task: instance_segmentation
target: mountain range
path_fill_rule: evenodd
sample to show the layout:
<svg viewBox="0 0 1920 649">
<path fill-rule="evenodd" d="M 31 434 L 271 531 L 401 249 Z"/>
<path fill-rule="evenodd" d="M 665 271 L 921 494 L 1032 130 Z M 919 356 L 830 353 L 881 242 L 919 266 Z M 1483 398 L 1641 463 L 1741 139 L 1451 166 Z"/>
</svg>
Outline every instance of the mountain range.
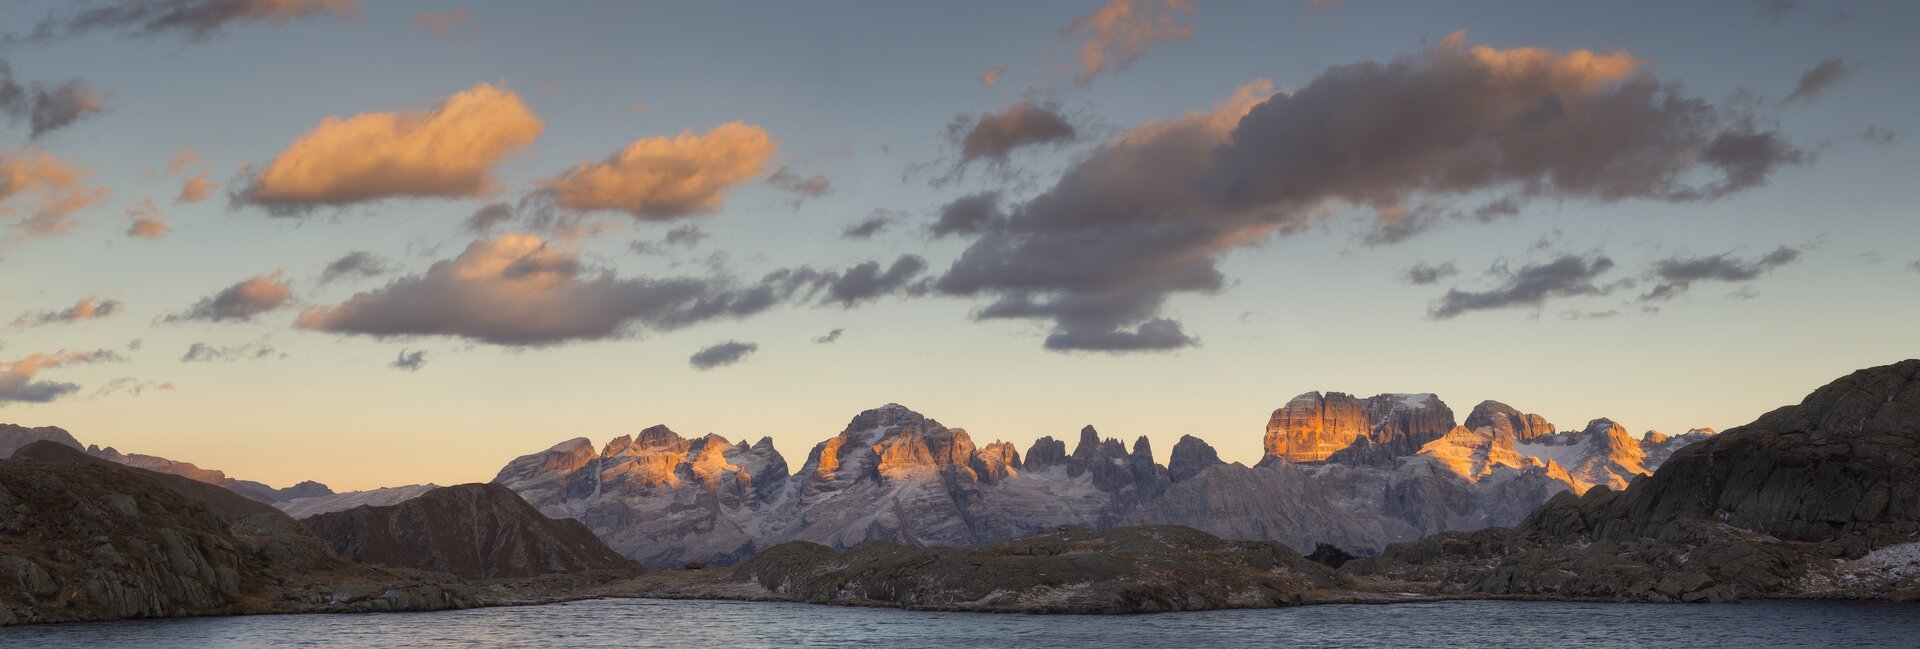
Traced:
<svg viewBox="0 0 1920 649">
<path fill-rule="evenodd" d="M 1186 525 L 1226 538 L 1282 542 L 1304 552 L 1323 542 L 1364 553 L 1438 532 L 1514 525 L 1556 494 L 1603 485 L 1616 490 L 1656 468 L 1674 450 L 1712 435 L 1707 428 L 1672 436 L 1650 431 L 1636 438 L 1610 419 L 1596 419 L 1580 430 L 1558 432 L 1548 420 L 1495 401 L 1481 402 L 1459 424 L 1447 403 L 1431 393 L 1385 394 L 1362 398 L 1339 392 L 1308 392 L 1276 409 L 1266 422 L 1262 459 L 1253 466 L 1223 462 L 1215 448 L 1195 436 L 1182 436 L 1161 465 L 1144 435 L 1129 446 L 1087 425 L 1072 442 L 1042 436 L 1022 452 L 1005 440 L 977 446 L 969 434 L 895 403 L 861 412 L 838 434 L 817 444 L 796 472 L 766 437 L 751 445 L 712 434 L 690 439 L 660 425 L 595 446 L 579 437 L 509 461 L 493 479 L 550 517 L 578 520 L 620 554 L 651 565 L 736 562 L 783 541 L 804 540 L 842 549 L 875 539 L 910 545 L 972 545 L 1074 525 L 1094 529 L 1143 524 Z M 418 497 L 436 486 L 414 485 L 341 493 L 311 481 L 279 489 L 184 462 L 81 444 L 63 429 L 0 426 L 0 451 L 41 439 L 77 448 L 96 458 L 220 486 L 303 519 L 364 506 L 393 506 Z"/>
</svg>

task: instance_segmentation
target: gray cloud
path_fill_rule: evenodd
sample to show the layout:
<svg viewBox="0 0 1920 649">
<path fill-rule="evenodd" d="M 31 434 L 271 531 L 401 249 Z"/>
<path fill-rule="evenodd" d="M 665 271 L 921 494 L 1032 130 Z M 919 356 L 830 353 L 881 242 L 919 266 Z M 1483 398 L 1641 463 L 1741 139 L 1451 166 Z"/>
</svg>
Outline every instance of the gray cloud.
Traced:
<svg viewBox="0 0 1920 649">
<path fill-rule="evenodd" d="M 1453 262 L 1446 262 L 1436 265 L 1423 262 L 1418 262 L 1404 271 L 1403 278 L 1407 283 L 1415 285 L 1432 285 L 1443 279 L 1457 275 L 1459 271 Z"/>
<path fill-rule="evenodd" d="M 489 233 L 495 228 L 512 220 L 515 215 L 513 206 L 506 202 L 494 202 L 481 207 L 465 220 L 464 224 L 466 231 L 473 234 L 482 235 Z"/>
<path fill-rule="evenodd" d="M 152 37 L 176 33 L 198 42 L 222 36 L 226 26 L 252 22 L 280 25 L 294 19 L 326 14 L 350 17 L 355 15 L 362 0 L 119 0 L 115 2 L 87 7 L 64 14 L 52 13 L 23 38 L 31 40 L 43 40 L 78 36 L 92 31 L 111 31 L 134 36 Z M 12 35 L 10 39 L 19 40 L 21 35 Z"/>
<path fill-rule="evenodd" d="M 496 239 L 473 242 L 456 258 L 435 263 L 423 274 L 400 278 L 378 289 L 360 293 L 339 304 L 305 309 L 296 320 L 296 328 L 381 338 L 412 336 L 451 336 L 504 346 L 541 346 L 624 337 L 645 330 L 673 330 L 708 321 L 749 317 L 784 303 L 825 294 L 820 303 L 848 306 L 908 288 L 902 284 L 926 266 L 918 257 L 904 257 L 883 274 L 874 261 L 843 272 L 804 268 L 775 270 L 748 284 L 723 275 L 703 277 L 622 278 L 609 271 L 588 269 L 574 252 L 558 249 L 528 235 L 504 235 Z"/>
<path fill-rule="evenodd" d="M 119 301 L 110 299 L 102 300 L 91 295 L 80 300 L 70 307 L 56 310 L 24 313 L 15 319 L 9 328 L 17 330 L 49 325 L 72 323 L 108 317 L 120 313 L 125 306 Z"/>
<path fill-rule="evenodd" d="M 949 136 L 961 149 L 961 165 L 982 159 L 1004 163 L 1015 150 L 1024 147 L 1048 144 L 1064 144 L 1076 138 L 1076 128 L 1057 112 L 1059 107 L 1027 100 L 1007 106 L 998 111 L 975 116 L 957 115 L 948 127 Z"/>
<path fill-rule="evenodd" d="M 16 80 L 10 67 L 4 60 L 0 60 L 0 112 L 16 123 L 23 120 L 28 123 L 30 138 L 37 138 L 70 125 L 84 118 L 105 112 L 107 97 L 78 79 L 71 79 L 53 86 L 36 81 L 22 84 Z"/>
<path fill-rule="evenodd" d="M 1670 300 L 1686 292 L 1696 282 L 1742 283 L 1751 281 L 1779 267 L 1794 263 L 1802 254 L 1801 250 L 1783 245 L 1775 250 L 1750 261 L 1736 258 L 1729 253 L 1696 257 L 1676 256 L 1656 262 L 1650 274 L 1659 284 L 1641 297 L 1641 301 L 1659 301 Z"/>
<path fill-rule="evenodd" d="M 369 278 L 384 275 L 395 270 L 385 260 L 369 252 L 363 251 L 353 251 L 329 263 L 323 270 L 319 280 L 321 284 L 327 284 L 340 279 L 351 278 Z"/>
<path fill-rule="evenodd" d="M 758 350 L 758 345 L 754 343 L 745 343 L 734 341 L 727 341 L 701 349 L 689 357 L 689 364 L 698 370 L 707 370 L 739 362 Z"/>
<path fill-rule="evenodd" d="M 1052 186 L 984 229 L 934 285 L 942 294 L 992 298 L 975 316 L 1052 320 L 1048 349 L 1069 350 L 1084 341 L 1100 351 L 1166 348 L 1193 343 L 1160 311 L 1173 293 L 1216 294 L 1226 283 L 1216 263 L 1223 253 L 1303 230 L 1334 206 L 1371 208 L 1335 211 L 1389 214 L 1397 206 L 1423 206 L 1473 217 L 1478 210 L 1454 208 L 1457 203 L 1505 196 L 1488 218 L 1513 213 L 1536 202 L 1649 200 L 1671 202 L 1709 200 L 1764 184 L 1776 169 L 1809 159 L 1774 132 L 1758 130 L 1749 115 L 1708 103 L 1643 72 L 1627 54 L 1472 48 L 1456 33 L 1436 48 L 1383 63 L 1367 62 L 1331 67 L 1290 94 L 1273 94 L 1270 85 L 1251 84 L 1211 111 L 1142 125 L 1100 145 L 1076 161 Z M 1116 337 L 1140 342 L 1137 346 L 1109 344 Z"/>
<path fill-rule="evenodd" d="M 0 407 L 10 403 L 43 403 L 53 401 L 78 391 L 82 387 L 76 383 L 39 380 L 34 379 L 40 372 L 68 365 L 124 361 L 125 357 L 111 350 L 99 349 L 91 351 L 70 352 L 63 350 L 48 354 L 33 354 L 21 359 L 0 362 Z"/>
<path fill-rule="evenodd" d="M 664 252 L 666 248 L 675 247 L 686 249 L 691 249 L 710 236 L 696 225 L 684 224 L 670 228 L 658 242 L 635 241 L 629 246 L 632 251 L 642 254 L 652 254 Z"/>
<path fill-rule="evenodd" d="M 278 352 L 273 346 L 262 343 L 217 346 L 199 342 L 194 342 L 179 360 L 183 363 L 208 362 L 230 362 L 242 360 L 260 360 L 276 358 L 285 358 L 286 354 Z"/>
<path fill-rule="evenodd" d="M 1887 128 L 1876 125 L 1867 125 L 1860 133 L 1860 139 L 1868 144 L 1881 145 L 1889 145 L 1899 140 L 1899 134 Z"/>
<path fill-rule="evenodd" d="M 425 366 L 427 352 L 424 350 L 409 350 L 403 349 L 389 366 L 394 368 L 414 373 Z"/>
<path fill-rule="evenodd" d="M 830 180 L 821 175 L 803 177 L 795 173 L 787 166 L 782 166 L 770 175 L 766 180 L 769 185 L 780 190 L 795 194 L 798 200 L 823 196 L 831 192 L 832 186 Z"/>
<path fill-rule="evenodd" d="M 909 283 L 926 271 L 928 264 L 920 257 L 913 255 L 902 255 L 883 272 L 878 261 L 870 261 L 855 265 L 828 282 L 824 302 L 848 308 L 907 288 Z"/>
<path fill-rule="evenodd" d="M 813 342 L 817 344 L 830 344 L 836 342 L 840 339 L 844 332 L 844 329 L 836 328 L 823 335 L 814 338 Z"/>
<path fill-rule="evenodd" d="M 1599 277 L 1614 267 L 1614 262 L 1604 255 L 1565 255 L 1548 262 L 1524 266 L 1517 271 L 1506 273 L 1504 279 L 1492 289 L 1476 292 L 1451 289 L 1431 309 L 1429 315 L 1435 319 L 1448 319 L 1468 312 L 1514 308 L 1541 307 L 1549 298 L 1605 294 L 1612 289 L 1594 284 Z"/>
<path fill-rule="evenodd" d="M 1917 260 L 1910 263 L 1906 268 L 1911 271 L 1918 273 L 1920 273 L 1920 260 Z"/>
<path fill-rule="evenodd" d="M 1839 58 L 1829 58 L 1823 60 L 1801 75 L 1792 90 L 1783 100 L 1787 102 L 1812 100 L 1855 71 L 1856 67 Z"/>
<path fill-rule="evenodd" d="M 119 377 L 111 380 L 90 394 L 93 399 L 118 394 L 137 397 L 148 391 L 173 391 L 175 387 L 174 383 L 163 381 L 144 381 L 129 377 Z"/>
<path fill-rule="evenodd" d="M 877 212 L 868 218 L 848 226 L 842 230 L 842 238 L 849 239 L 869 239 L 890 226 L 894 218 L 892 214 Z"/>
<path fill-rule="evenodd" d="M 1004 218 L 999 206 L 999 193 L 991 191 L 986 191 L 960 197 L 941 207 L 937 219 L 929 228 L 935 238 L 950 235 L 966 235 L 980 233 Z"/>
<path fill-rule="evenodd" d="M 164 321 L 171 322 L 195 320 L 214 322 L 235 321 L 249 321 L 256 315 L 274 310 L 288 304 L 291 299 L 290 286 L 281 272 L 246 279 L 226 288 L 213 295 L 203 299 L 185 311 L 167 316 Z"/>
</svg>

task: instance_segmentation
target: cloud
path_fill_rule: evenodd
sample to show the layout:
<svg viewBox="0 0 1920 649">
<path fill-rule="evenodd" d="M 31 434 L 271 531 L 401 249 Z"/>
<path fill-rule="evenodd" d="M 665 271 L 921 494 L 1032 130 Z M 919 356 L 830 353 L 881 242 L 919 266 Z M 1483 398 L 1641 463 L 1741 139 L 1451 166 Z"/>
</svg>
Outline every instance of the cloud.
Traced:
<svg viewBox="0 0 1920 649">
<path fill-rule="evenodd" d="M 962 165 L 982 159 L 1005 164 L 1013 151 L 1022 147 L 1071 142 L 1076 136 L 1076 130 L 1058 111 L 1056 106 L 1025 100 L 977 117 L 957 115 L 948 128 L 950 138 L 960 146 Z"/>
<path fill-rule="evenodd" d="M 511 221 L 515 215 L 512 204 L 504 202 L 494 202 L 483 206 L 475 211 L 464 223 L 466 231 L 473 234 L 484 235 L 490 232 L 498 226 Z"/>
<path fill-rule="evenodd" d="M 130 219 L 130 224 L 126 234 L 133 237 L 154 241 L 164 238 L 169 231 L 169 227 L 164 218 L 157 210 L 150 199 L 145 199 L 127 210 L 127 215 Z"/>
<path fill-rule="evenodd" d="M 212 322 L 236 321 L 240 322 L 249 321 L 255 316 L 284 306 L 291 300 L 290 286 L 280 271 L 272 274 L 256 276 L 230 286 L 209 297 L 203 299 L 185 311 L 167 316 L 163 321 L 172 322 L 197 320 Z"/>
<path fill-rule="evenodd" d="M 1777 20 L 1796 9 L 1801 3 L 1797 0 L 1752 0 L 1756 14 L 1760 18 L 1771 21 Z"/>
<path fill-rule="evenodd" d="M 1802 74 L 1791 91 L 1783 100 L 1784 102 L 1811 101 L 1854 72 L 1858 67 L 1838 58 L 1826 58 Z"/>
<path fill-rule="evenodd" d="M 272 346 L 262 343 L 252 343 L 236 345 L 217 346 L 199 342 L 194 342 L 179 360 L 183 363 L 208 362 L 231 362 L 241 360 L 259 360 L 275 358 L 285 358 L 286 354 L 279 352 Z"/>
<path fill-rule="evenodd" d="M 63 349 L 50 354 L 38 353 L 17 360 L 0 362 L 0 407 L 10 403 L 43 403 L 55 400 L 77 391 L 82 387 L 77 384 L 51 381 L 34 381 L 35 376 L 44 371 L 68 365 L 119 361 L 126 360 L 116 352 L 104 349 L 72 352 Z"/>
<path fill-rule="evenodd" d="M 984 231 L 1004 218 L 999 206 L 999 193 L 992 191 L 985 191 L 960 197 L 942 206 L 936 220 L 929 228 L 935 238 L 951 235 L 968 235 L 977 234 Z"/>
<path fill-rule="evenodd" d="M 786 166 L 782 166 L 769 176 L 766 181 L 771 187 L 797 195 L 796 201 L 823 196 L 831 192 L 832 186 L 830 180 L 820 175 L 804 177 L 794 173 Z"/>
<path fill-rule="evenodd" d="M 19 330 L 48 325 L 73 323 L 109 317 L 121 312 L 125 306 L 119 301 L 110 299 L 103 300 L 95 296 L 88 296 L 82 298 L 71 307 L 52 311 L 28 312 L 16 318 L 8 329 Z"/>
<path fill-rule="evenodd" d="M 640 254 L 652 254 L 664 252 L 666 248 L 673 247 L 684 249 L 691 249 L 710 236 L 697 226 L 692 224 L 682 224 L 669 229 L 658 242 L 637 241 L 630 244 L 630 250 Z"/>
<path fill-rule="evenodd" d="M 207 173 L 200 173 L 183 180 L 181 189 L 174 200 L 175 204 L 187 204 L 199 202 L 209 197 L 214 189 L 218 188 L 218 183 L 210 180 Z"/>
<path fill-rule="evenodd" d="M 174 383 L 163 381 L 143 381 L 129 377 L 121 377 L 113 379 L 91 394 L 91 398 L 99 398 L 116 394 L 124 394 L 128 396 L 138 397 L 147 391 L 174 391 L 175 387 Z"/>
<path fill-rule="evenodd" d="M 819 344 L 830 344 L 836 342 L 840 339 L 844 332 L 844 329 L 836 328 L 823 335 L 813 338 L 812 342 Z"/>
<path fill-rule="evenodd" d="M 370 336 L 449 335 L 500 345 L 541 345 L 618 337 L 637 327 L 672 329 L 710 319 L 751 315 L 770 307 L 778 298 L 770 288 L 737 289 L 715 279 L 682 277 L 662 279 L 621 279 L 608 272 L 585 273 L 575 253 L 554 248 L 530 235 L 511 234 L 472 243 L 455 259 L 435 263 L 425 274 L 399 279 L 378 290 L 360 293 L 338 305 L 307 309 L 297 318 L 297 328 Z"/>
<path fill-rule="evenodd" d="M 1457 275 L 1459 271 L 1453 262 L 1446 262 L 1436 265 L 1423 262 L 1417 262 L 1403 273 L 1403 278 L 1407 283 L 1415 285 L 1432 285 L 1443 279 Z"/>
<path fill-rule="evenodd" d="M 1194 7 L 1184 0 L 1111 0 L 1093 13 L 1074 19 L 1063 32 L 1068 37 L 1085 35 L 1076 52 L 1082 68 L 1073 76 L 1077 83 L 1086 84 L 1101 73 L 1126 69 L 1147 50 L 1160 42 L 1186 39 L 1192 35 L 1191 24 L 1183 24 L 1181 14 L 1191 17 L 1194 13 Z"/>
<path fill-rule="evenodd" d="M 1670 300 L 1686 292 L 1696 282 L 1744 283 L 1752 281 L 1777 268 L 1796 262 L 1803 255 L 1800 249 L 1782 246 L 1765 255 L 1749 261 L 1736 258 L 1729 253 L 1696 257 L 1677 256 L 1657 261 L 1650 273 L 1651 278 L 1661 283 L 1640 297 L 1641 301 L 1661 301 Z"/>
<path fill-rule="evenodd" d="M 385 260 L 378 256 L 366 251 L 352 251 L 327 264 L 322 271 L 319 282 L 324 285 L 343 278 L 368 278 L 381 276 L 394 271 L 393 267 Z"/>
<path fill-rule="evenodd" d="M 1866 143 L 1876 145 L 1891 145 L 1899 139 L 1899 134 L 1887 128 L 1876 125 L 1867 125 L 1860 133 L 1860 139 Z"/>
<path fill-rule="evenodd" d="M 642 138 L 598 163 L 581 164 L 541 183 L 560 208 L 576 211 L 623 211 L 640 220 L 664 220 L 717 211 L 723 206 L 725 190 L 758 176 L 769 158 L 778 150 L 778 143 L 762 128 L 738 122 L 720 125 L 699 136 L 687 130 L 673 137 Z"/>
<path fill-rule="evenodd" d="M 1910 263 L 1906 268 L 1911 271 L 1918 273 L 1920 273 L 1920 259 Z"/>
<path fill-rule="evenodd" d="M 76 78 L 52 86 L 35 80 L 24 85 L 15 80 L 11 67 L 0 59 L 0 111 L 13 122 L 26 121 L 29 126 L 29 137 L 36 139 L 70 125 L 84 118 L 106 112 L 107 97 Z"/>
<path fill-rule="evenodd" d="M 1451 289 L 1430 309 L 1429 315 L 1434 319 L 1449 319 L 1468 312 L 1514 308 L 1541 307 L 1548 298 L 1606 294 L 1612 289 L 1594 284 L 1599 277 L 1614 267 L 1614 262 L 1604 255 L 1564 255 L 1547 262 L 1523 266 L 1520 270 L 1507 273 L 1498 285 L 1486 291 L 1473 292 Z"/>
<path fill-rule="evenodd" d="M 403 349 L 389 366 L 394 368 L 414 373 L 425 366 L 427 352 L 424 350 L 411 350 Z"/>
<path fill-rule="evenodd" d="M 1630 54 L 1472 46 L 1457 32 L 1430 49 L 1382 63 L 1369 61 L 1329 68 L 1291 93 L 1274 94 L 1266 81 L 1247 84 L 1211 110 L 1133 127 L 1079 157 L 1052 186 L 979 230 L 964 253 L 934 283 L 941 294 L 992 298 L 974 317 L 1044 319 L 1054 323 L 1046 348 L 1065 351 L 1084 343 L 1103 351 L 1164 348 L 1192 343 L 1161 311 L 1169 296 L 1180 293 L 1215 294 L 1227 284 L 1217 264 L 1222 255 L 1352 214 L 1390 218 L 1399 205 L 1464 219 L 1496 218 L 1539 202 L 1652 200 L 1677 203 L 1712 199 L 1765 184 L 1776 169 L 1809 159 L 1775 132 L 1757 130 L 1749 116 L 1693 98 L 1644 72 Z M 1481 206 L 1499 206 L 1481 217 Z"/>
<path fill-rule="evenodd" d="M 364 113 L 347 118 L 327 117 L 256 173 L 236 197 L 237 201 L 265 206 L 278 215 L 297 215 L 318 206 L 335 206 L 396 197 L 458 198 L 484 196 L 499 186 L 491 170 L 506 158 L 529 147 L 545 127 L 513 91 L 484 82 L 455 94 L 433 108 L 400 112 Z"/>
<path fill-rule="evenodd" d="M 77 36 L 94 31 L 115 31 L 128 35 L 150 37 L 178 33 L 195 42 L 203 42 L 223 35 L 226 26 L 247 23 L 266 23 L 281 25 L 295 19 L 330 14 L 346 18 L 355 17 L 362 0 L 122 0 L 115 2 L 91 6 L 65 14 L 51 14 L 25 37 L 34 41 Z"/>
<path fill-rule="evenodd" d="M 927 270 L 928 266 L 924 259 L 915 255 L 902 255 L 883 272 L 878 261 L 870 261 L 855 265 L 827 283 L 827 294 L 824 299 L 825 303 L 838 305 L 847 308 L 908 288 L 909 284 Z"/>
<path fill-rule="evenodd" d="M 359 293 L 339 304 L 306 309 L 296 318 L 296 328 L 381 338 L 412 336 L 448 336 L 504 346 L 546 346 L 571 342 L 620 338 L 647 330 L 666 331 L 714 320 L 745 318 L 793 299 L 825 294 L 820 303 L 850 305 L 906 288 L 899 283 L 915 274 L 904 257 L 884 273 L 858 266 L 845 272 L 785 268 L 766 274 L 756 282 L 743 284 L 727 277 L 622 278 L 609 271 L 589 270 L 577 254 L 524 234 L 505 234 L 493 239 L 474 241 L 456 258 L 435 263 L 423 274 L 400 278 L 379 289 Z"/>
<path fill-rule="evenodd" d="M 707 370 L 739 362 L 758 350 L 758 345 L 754 343 L 745 343 L 734 341 L 727 341 L 701 349 L 689 357 L 689 364 L 700 370 Z"/>
<path fill-rule="evenodd" d="M 412 23 L 428 30 L 434 38 L 444 38 L 453 33 L 455 27 L 470 20 L 470 13 L 465 8 L 450 12 L 422 12 L 411 17 Z"/>
<path fill-rule="evenodd" d="M 984 85 L 990 87 L 996 86 L 1001 78 L 1008 70 L 1008 66 L 1004 65 L 1000 65 L 983 72 L 980 77 L 980 82 Z"/>
<path fill-rule="evenodd" d="M 891 225 L 895 217 L 890 213 L 877 210 L 873 215 L 861 221 L 850 225 L 842 230 L 842 239 L 870 239 Z"/>
<path fill-rule="evenodd" d="M 27 147 L 11 152 L 0 149 L 0 227 L 11 233 L 6 239 L 13 242 L 65 234 L 78 224 L 77 213 L 104 200 L 110 195 L 107 189 L 91 185 L 92 171 L 85 167 L 70 164 L 38 149 Z"/>
</svg>

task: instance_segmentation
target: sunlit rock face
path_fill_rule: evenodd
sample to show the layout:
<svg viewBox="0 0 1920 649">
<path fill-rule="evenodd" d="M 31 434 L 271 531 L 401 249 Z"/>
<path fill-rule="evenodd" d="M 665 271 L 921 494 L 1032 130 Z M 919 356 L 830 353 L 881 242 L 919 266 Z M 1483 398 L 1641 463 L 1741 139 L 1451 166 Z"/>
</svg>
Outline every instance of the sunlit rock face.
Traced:
<svg viewBox="0 0 1920 649">
<path fill-rule="evenodd" d="M 1477 405 L 1462 425 L 1469 430 L 1479 430 L 1483 428 L 1490 428 L 1499 433 L 1510 435 L 1518 442 L 1526 442 L 1542 436 L 1556 433 L 1556 428 L 1542 416 L 1530 413 L 1523 413 L 1506 404 L 1497 401 L 1487 400 Z"/>
<path fill-rule="evenodd" d="M 1310 392 L 1296 397 L 1274 412 L 1268 423 L 1264 443 L 1265 454 L 1263 462 L 1284 461 L 1296 464 L 1326 462 L 1372 465 L 1390 465 L 1395 458 L 1412 454 L 1425 444 L 1441 436 L 1455 426 L 1454 414 L 1437 396 L 1430 394 L 1382 394 L 1364 400 L 1339 392 Z"/>
</svg>

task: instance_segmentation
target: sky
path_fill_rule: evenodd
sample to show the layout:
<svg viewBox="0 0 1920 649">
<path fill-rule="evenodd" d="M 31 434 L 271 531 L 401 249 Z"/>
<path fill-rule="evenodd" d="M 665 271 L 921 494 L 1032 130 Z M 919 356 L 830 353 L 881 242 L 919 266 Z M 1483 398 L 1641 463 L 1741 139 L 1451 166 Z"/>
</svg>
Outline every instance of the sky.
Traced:
<svg viewBox="0 0 1920 649">
<path fill-rule="evenodd" d="M 599 443 L 655 424 L 739 441 L 771 437 L 793 467 L 861 410 L 897 401 L 986 442 L 1075 437 L 1082 425 L 1165 452 L 1184 434 L 1208 439 L 1228 461 L 1256 462 L 1268 414 L 1303 391 L 1436 392 L 1461 419 L 1481 400 L 1499 400 L 1573 430 L 1602 415 L 1638 431 L 1738 426 L 1849 371 L 1915 356 L 1910 324 L 1920 317 L 1920 225 L 1914 211 L 1920 7 L 1906 2 L 1763 1 L 1606 3 L 1127 0 L 1059 2 L 363 3 L 353 0 L 104 1 L 0 5 L 0 422 L 64 427 L 84 442 L 182 460 L 277 485 L 316 479 L 338 489 L 487 480 L 510 459 L 579 436 Z"/>
</svg>

